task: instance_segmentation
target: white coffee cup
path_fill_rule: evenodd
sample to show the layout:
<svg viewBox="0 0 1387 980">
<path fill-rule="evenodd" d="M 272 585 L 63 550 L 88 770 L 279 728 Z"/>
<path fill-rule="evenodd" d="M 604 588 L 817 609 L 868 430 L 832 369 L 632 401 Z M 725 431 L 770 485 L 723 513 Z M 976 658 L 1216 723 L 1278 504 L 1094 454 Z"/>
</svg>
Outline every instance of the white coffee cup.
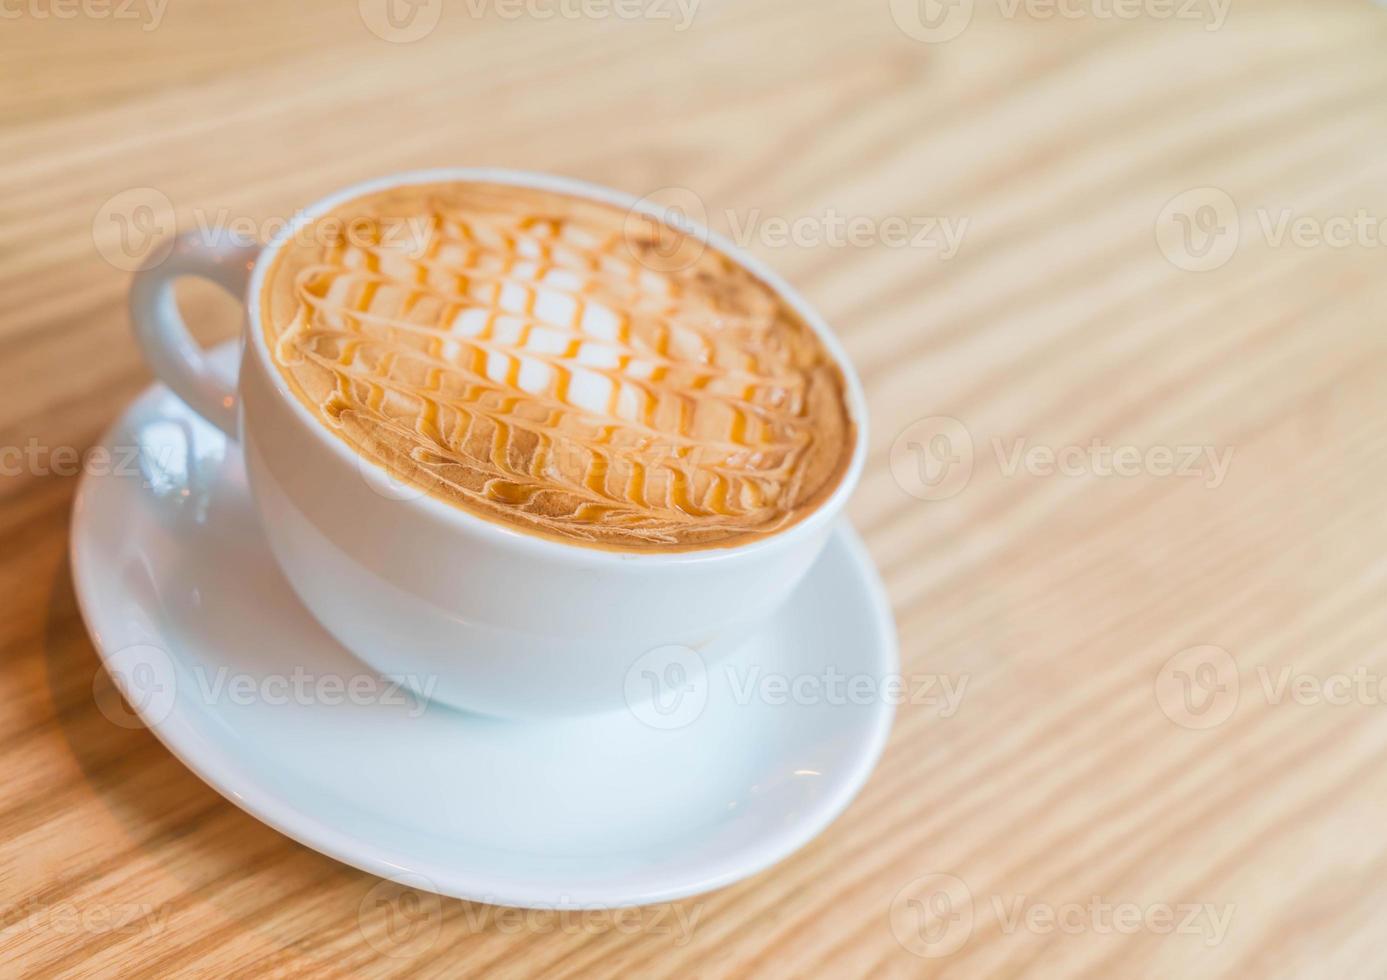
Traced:
<svg viewBox="0 0 1387 980">
<path fill-rule="evenodd" d="M 319 622 L 347 648 L 385 675 L 412 679 L 431 697 L 459 708 L 517 719 L 613 709 L 629 703 L 628 671 L 653 650 L 689 647 L 708 665 L 771 616 L 817 559 L 862 471 L 866 449 L 866 409 L 861 387 L 844 352 L 821 318 L 778 275 L 719 236 L 622 193 L 571 179 L 506 170 L 444 169 L 386 177 L 349 187 L 301 211 L 265 247 L 197 233 L 180 237 L 166 260 L 136 273 L 129 300 L 135 331 L 153 371 L 185 402 L 243 447 L 250 486 L 268 541 L 291 586 Z M 280 246 L 314 218 L 355 197 L 399 185 L 445 181 L 497 183 L 576 195 L 673 222 L 743 265 L 772 288 L 813 328 L 841 367 L 857 439 L 848 470 L 829 499 L 797 524 L 753 543 L 688 552 L 620 553 L 549 540 L 483 519 L 399 482 L 330 433 L 291 392 L 267 350 L 258 301 L 265 274 Z M 246 301 L 246 328 L 238 381 L 230 385 L 213 370 L 178 314 L 173 283 L 183 275 L 208 278 Z"/>
</svg>

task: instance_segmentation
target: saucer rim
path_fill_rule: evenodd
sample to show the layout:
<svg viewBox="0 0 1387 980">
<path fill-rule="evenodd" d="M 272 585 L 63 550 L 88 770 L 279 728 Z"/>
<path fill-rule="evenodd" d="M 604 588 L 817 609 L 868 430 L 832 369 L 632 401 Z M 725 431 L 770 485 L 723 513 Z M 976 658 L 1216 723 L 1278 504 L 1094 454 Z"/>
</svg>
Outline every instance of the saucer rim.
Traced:
<svg viewBox="0 0 1387 980">
<path fill-rule="evenodd" d="M 621 908 L 668 902 L 712 891 L 766 870 L 793 854 L 825 831 L 858 795 L 878 763 L 894 724 L 895 706 L 883 700 L 875 700 L 871 729 L 831 792 L 808 808 L 793 826 L 761 835 L 724 857 L 709 872 L 675 876 L 660 874 L 650 881 L 633 880 L 627 888 L 605 884 L 581 890 L 578 900 L 558 903 L 536 886 L 477 875 L 460 868 L 422 864 L 415 856 L 400 854 L 369 836 L 340 830 L 320 816 L 301 812 L 221 745 L 202 739 L 183 701 L 176 699 L 173 711 L 154 725 L 141 712 L 140 721 L 176 759 L 212 789 L 257 820 L 301 844 L 342 863 L 388 880 L 404 880 L 417 888 L 420 876 L 435 893 L 457 899 L 522 908 Z M 95 578 L 102 573 L 84 555 L 83 543 L 93 539 L 94 507 L 88 502 L 106 480 L 106 475 L 85 470 L 74 495 L 68 553 L 78 611 L 103 668 L 108 668 L 115 652 L 101 639 L 103 619 L 98 607 Z M 880 636 L 872 666 L 884 674 L 899 670 L 898 640 L 885 589 L 863 541 L 845 518 L 838 518 L 831 538 L 840 539 L 856 577 L 862 577 L 869 615 Z M 130 416 L 177 396 L 157 381 L 131 401 L 95 444 L 109 447 Z M 231 340 L 214 351 L 220 355 L 237 343 Z"/>
</svg>

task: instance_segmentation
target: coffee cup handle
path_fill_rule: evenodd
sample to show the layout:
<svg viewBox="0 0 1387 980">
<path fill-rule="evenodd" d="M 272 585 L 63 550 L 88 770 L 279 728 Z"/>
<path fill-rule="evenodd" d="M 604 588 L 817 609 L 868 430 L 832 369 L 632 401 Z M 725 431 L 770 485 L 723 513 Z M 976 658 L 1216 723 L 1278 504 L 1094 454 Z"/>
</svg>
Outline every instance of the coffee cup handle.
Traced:
<svg viewBox="0 0 1387 980">
<path fill-rule="evenodd" d="M 261 248 L 258 244 L 248 244 L 223 234 L 214 239 L 191 232 L 176 238 L 171 252 L 163 260 L 137 271 L 129 295 L 129 308 L 134 331 L 145 359 L 157 377 L 191 408 L 234 440 L 237 436 L 235 379 L 228 379 L 210 363 L 204 350 L 191 335 L 178 309 L 173 289 L 175 281 L 182 276 L 198 276 L 216 283 L 244 302 L 251 273 Z"/>
</svg>

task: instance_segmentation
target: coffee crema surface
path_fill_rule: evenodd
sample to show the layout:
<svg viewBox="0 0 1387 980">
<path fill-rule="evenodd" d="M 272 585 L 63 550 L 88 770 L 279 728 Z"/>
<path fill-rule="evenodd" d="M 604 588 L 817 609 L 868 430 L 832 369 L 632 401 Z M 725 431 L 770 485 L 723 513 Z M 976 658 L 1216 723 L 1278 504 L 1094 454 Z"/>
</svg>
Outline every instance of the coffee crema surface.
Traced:
<svg viewBox="0 0 1387 980">
<path fill-rule="evenodd" d="M 571 543 L 627 551 L 667 551 L 732 546 L 781 530 L 815 510 L 843 479 L 857 438 L 840 369 L 817 335 L 766 284 L 714 248 L 655 219 L 575 196 L 512 186 L 460 182 L 399 186 L 353 199 L 298 230 L 274 259 L 260 296 L 262 321 L 271 354 L 288 386 L 319 421 L 359 453 L 420 490 L 495 522 Z"/>
</svg>

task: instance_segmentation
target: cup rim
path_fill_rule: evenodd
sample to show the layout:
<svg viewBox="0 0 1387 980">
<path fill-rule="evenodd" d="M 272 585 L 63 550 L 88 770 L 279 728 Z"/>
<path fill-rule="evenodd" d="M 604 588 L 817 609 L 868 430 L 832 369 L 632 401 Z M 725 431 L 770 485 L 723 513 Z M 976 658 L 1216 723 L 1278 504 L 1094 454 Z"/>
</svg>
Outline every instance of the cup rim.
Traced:
<svg viewBox="0 0 1387 980">
<path fill-rule="evenodd" d="M 391 497 L 389 471 L 373 460 L 361 467 L 363 457 L 325 429 L 295 395 L 270 355 L 261 320 L 260 297 L 267 271 L 283 245 L 308 223 L 348 200 L 394 187 L 446 182 L 499 184 L 565 194 L 648 215 L 697 238 L 716 249 L 762 281 L 810 327 L 834 359 L 843 378 L 849 415 L 854 425 L 855 443 L 849 463 L 830 496 L 794 525 L 761 538 L 730 545 L 675 551 L 629 551 L 585 546 L 533 534 L 485 518 L 426 493 L 395 501 L 447 526 L 487 538 L 495 545 L 519 549 L 548 560 L 597 566 L 620 564 L 710 564 L 736 560 L 789 547 L 833 521 L 857 486 L 865 464 L 868 436 L 865 394 L 848 354 L 821 315 L 786 281 L 761 261 L 718 233 L 645 198 L 576 178 L 511 168 L 461 167 L 410 170 L 350 184 L 295 211 L 290 220 L 282 224 L 256 257 L 245 299 L 248 342 L 277 396 L 289 404 L 293 417 L 338 459 L 349 466 L 384 496 Z"/>
</svg>

